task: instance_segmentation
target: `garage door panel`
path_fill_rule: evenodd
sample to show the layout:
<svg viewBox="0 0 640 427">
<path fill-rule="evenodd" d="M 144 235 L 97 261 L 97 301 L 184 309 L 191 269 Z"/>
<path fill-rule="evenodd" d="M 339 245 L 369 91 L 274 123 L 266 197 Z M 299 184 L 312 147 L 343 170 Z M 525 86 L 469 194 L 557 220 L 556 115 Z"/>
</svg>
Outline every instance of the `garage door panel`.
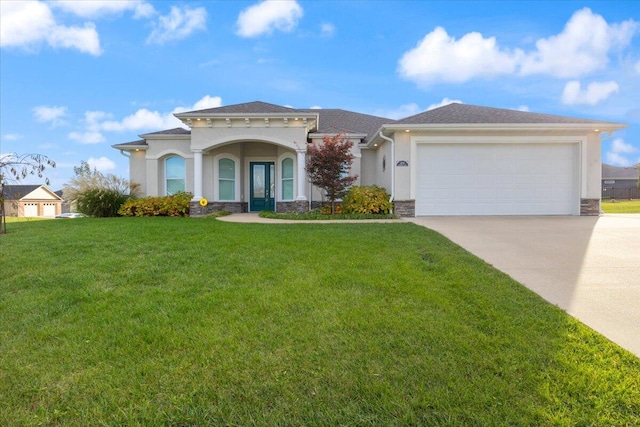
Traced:
<svg viewBox="0 0 640 427">
<path fill-rule="evenodd" d="M 576 214 L 578 204 L 577 179 L 577 144 L 544 144 L 526 143 L 488 144 L 479 143 L 475 144 L 417 144 L 416 215 L 487 215 Z"/>
</svg>

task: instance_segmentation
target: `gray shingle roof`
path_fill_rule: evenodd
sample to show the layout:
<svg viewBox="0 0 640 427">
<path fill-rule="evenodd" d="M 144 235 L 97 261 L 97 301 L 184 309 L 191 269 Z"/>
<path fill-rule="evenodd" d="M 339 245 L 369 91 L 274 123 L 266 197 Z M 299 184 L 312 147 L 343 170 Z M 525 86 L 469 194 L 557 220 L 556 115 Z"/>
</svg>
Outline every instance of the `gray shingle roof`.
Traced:
<svg viewBox="0 0 640 427">
<path fill-rule="evenodd" d="M 546 114 L 535 113 L 465 104 L 454 103 L 398 120 L 375 116 L 339 109 L 296 109 L 258 101 L 180 113 L 185 115 L 200 114 L 238 115 L 247 114 L 287 114 L 318 115 L 319 119 L 318 128 L 312 131 L 319 133 L 334 133 L 338 132 L 366 134 L 365 142 L 375 137 L 375 132 L 384 125 L 475 124 L 576 124 L 599 124 L 604 123 L 600 121 Z M 141 137 L 168 135 L 190 135 L 191 131 L 180 127 L 141 135 Z M 139 140 L 116 145 L 114 147 L 142 145 L 147 145 L 146 140 Z"/>
<path fill-rule="evenodd" d="M 190 135 L 192 131 L 179 127 L 175 128 L 161 131 L 144 134 L 145 135 Z"/>
<path fill-rule="evenodd" d="M 294 113 L 299 110 L 258 101 L 251 102 L 231 105 L 219 107 L 200 110 L 190 111 L 185 113 L 220 114 L 258 114 L 265 113 L 263 114 L 278 113 Z"/>
<path fill-rule="evenodd" d="M 40 185 L 3 185 L 2 190 L 5 200 L 18 200 L 35 190 L 42 186 Z"/>
<path fill-rule="evenodd" d="M 375 132 L 384 124 L 393 123 L 394 120 L 386 118 L 364 114 L 338 109 L 303 109 L 302 112 L 314 112 L 319 114 L 319 125 L 316 132 L 321 133 L 334 133 L 338 132 L 349 133 L 359 133 L 366 134 L 369 138 Z"/>
<path fill-rule="evenodd" d="M 452 103 L 447 105 L 402 119 L 395 122 L 397 124 L 515 124 L 551 124 L 574 123 L 602 123 L 598 121 L 569 117 L 512 110 L 456 103 Z"/>
<path fill-rule="evenodd" d="M 619 167 L 602 163 L 602 179 L 627 179 L 638 180 L 640 171 L 640 166 Z"/>
</svg>

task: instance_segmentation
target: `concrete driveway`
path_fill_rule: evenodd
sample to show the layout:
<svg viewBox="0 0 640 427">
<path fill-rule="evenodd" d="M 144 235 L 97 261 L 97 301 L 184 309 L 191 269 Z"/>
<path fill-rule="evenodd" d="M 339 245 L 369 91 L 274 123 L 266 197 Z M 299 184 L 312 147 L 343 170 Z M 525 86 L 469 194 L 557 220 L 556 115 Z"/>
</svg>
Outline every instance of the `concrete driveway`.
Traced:
<svg viewBox="0 0 640 427">
<path fill-rule="evenodd" d="M 408 220 L 435 230 L 505 273 L 616 343 L 640 356 L 640 214 L 616 214 L 597 217 L 550 216 L 546 217 L 421 217 Z"/>
</svg>

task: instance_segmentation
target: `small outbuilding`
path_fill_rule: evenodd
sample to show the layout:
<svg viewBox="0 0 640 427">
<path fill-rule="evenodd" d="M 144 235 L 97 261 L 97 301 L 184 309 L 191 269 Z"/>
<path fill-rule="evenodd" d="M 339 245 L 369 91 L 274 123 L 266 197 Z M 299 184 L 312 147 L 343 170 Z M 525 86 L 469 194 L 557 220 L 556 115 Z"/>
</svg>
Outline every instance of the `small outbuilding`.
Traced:
<svg viewBox="0 0 640 427">
<path fill-rule="evenodd" d="M 44 185 L 4 185 L 2 189 L 4 204 L 4 211 L 6 216 L 19 217 L 47 217 L 52 218 L 62 213 L 63 198 Z"/>
</svg>

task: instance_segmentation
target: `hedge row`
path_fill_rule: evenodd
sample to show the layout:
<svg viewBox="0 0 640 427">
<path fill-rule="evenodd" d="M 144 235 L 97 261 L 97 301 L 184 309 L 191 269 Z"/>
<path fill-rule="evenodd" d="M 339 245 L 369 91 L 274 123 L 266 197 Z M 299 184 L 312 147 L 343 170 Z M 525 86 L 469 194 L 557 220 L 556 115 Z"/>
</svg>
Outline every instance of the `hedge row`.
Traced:
<svg viewBox="0 0 640 427">
<path fill-rule="evenodd" d="M 139 217 L 150 216 L 163 216 L 182 217 L 189 216 L 189 210 L 190 202 L 192 198 L 192 194 L 188 193 L 179 193 L 174 195 L 162 197 L 149 197 L 138 199 L 130 200 L 123 204 L 117 213 L 123 216 L 135 216 Z"/>
</svg>

